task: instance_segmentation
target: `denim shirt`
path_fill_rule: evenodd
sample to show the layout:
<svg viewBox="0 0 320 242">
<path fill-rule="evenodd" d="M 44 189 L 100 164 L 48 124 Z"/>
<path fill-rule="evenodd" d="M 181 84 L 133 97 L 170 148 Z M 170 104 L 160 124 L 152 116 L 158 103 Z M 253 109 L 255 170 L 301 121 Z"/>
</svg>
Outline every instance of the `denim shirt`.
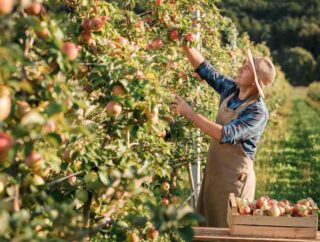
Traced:
<svg viewBox="0 0 320 242">
<path fill-rule="evenodd" d="M 260 98 L 259 99 L 241 110 L 237 118 L 224 125 L 223 126 L 221 143 L 235 144 L 240 143 L 247 155 L 253 160 L 255 155 L 257 146 L 268 119 L 269 115 L 264 99 Z M 227 107 L 234 110 L 237 109 L 245 100 L 238 99 L 239 91 L 240 91 L 235 81 L 230 78 L 223 75 L 213 68 L 206 59 L 201 65 L 196 68 L 195 72 L 211 86 L 216 92 L 220 94 L 220 105 L 227 96 L 233 93 L 236 94 L 228 101 Z"/>
</svg>

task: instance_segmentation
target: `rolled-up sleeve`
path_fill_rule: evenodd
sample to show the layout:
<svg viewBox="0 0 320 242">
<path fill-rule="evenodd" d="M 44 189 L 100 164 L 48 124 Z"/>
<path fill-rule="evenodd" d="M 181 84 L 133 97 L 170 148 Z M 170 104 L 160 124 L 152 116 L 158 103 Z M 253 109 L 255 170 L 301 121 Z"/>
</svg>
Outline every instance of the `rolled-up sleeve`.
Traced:
<svg viewBox="0 0 320 242">
<path fill-rule="evenodd" d="M 195 71 L 199 76 L 203 79 L 221 95 L 227 92 L 237 84 L 231 79 L 220 73 L 206 60 L 196 68 Z"/>
<path fill-rule="evenodd" d="M 238 118 L 231 121 L 223 126 L 221 144 L 226 143 L 235 144 L 245 140 L 247 140 L 262 133 L 263 130 L 268 119 L 268 111 L 264 109 L 260 108 L 256 105 L 248 107 L 242 111 Z"/>
</svg>

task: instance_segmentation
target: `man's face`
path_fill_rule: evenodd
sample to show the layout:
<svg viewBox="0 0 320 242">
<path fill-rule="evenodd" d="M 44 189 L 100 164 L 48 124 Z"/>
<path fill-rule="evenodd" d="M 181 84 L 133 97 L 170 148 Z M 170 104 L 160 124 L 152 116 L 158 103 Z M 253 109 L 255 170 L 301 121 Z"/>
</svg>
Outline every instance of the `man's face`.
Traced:
<svg viewBox="0 0 320 242">
<path fill-rule="evenodd" d="M 236 78 L 236 83 L 240 86 L 252 86 L 252 83 L 254 83 L 254 76 L 252 67 L 248 59 L 246 59 L 243 64 L 242 67 L 239 68 L 238 74 Z"/>
</svg>

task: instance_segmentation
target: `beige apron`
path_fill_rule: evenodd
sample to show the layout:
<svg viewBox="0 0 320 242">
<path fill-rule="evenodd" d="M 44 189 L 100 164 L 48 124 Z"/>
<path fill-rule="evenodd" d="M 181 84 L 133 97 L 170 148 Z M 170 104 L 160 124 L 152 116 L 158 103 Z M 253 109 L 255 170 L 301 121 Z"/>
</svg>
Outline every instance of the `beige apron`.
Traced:
<svg viewBox="0 0 320 242">
<path fill-rule="evenodd" d="M 252 160 L 244 151 L 240 143 L 234 144 L 220 144 L 219 142 L 212 140 L 208 153 L 207 161 L 196 210 L 200 214 L 205 217 L 205 221 L 201 226 L 216 227 L 228 227 L 227 222 L 227 208 L 229 193 L 235 193 L 235 196 L 252 200 L 254 200 L 256 179 Z M 221 104 L 217 116 L 216 123 L 223 125 L 238 117 L 239 111 L 254 102 L 258 99 L 258 94 L 251 97 L 243 103 L 235 110 L 229 109 L 227 106 L 228 101 L 236 94 L 233 93 L 226 98 Z"/>
</svg>

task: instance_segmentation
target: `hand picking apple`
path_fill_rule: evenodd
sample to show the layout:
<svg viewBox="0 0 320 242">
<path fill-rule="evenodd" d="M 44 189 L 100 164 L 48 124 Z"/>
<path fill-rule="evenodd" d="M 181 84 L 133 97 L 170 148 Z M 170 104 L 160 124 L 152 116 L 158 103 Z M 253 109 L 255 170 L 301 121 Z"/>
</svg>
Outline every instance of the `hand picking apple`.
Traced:
<svg viewBox="0 0 320 242">
<path fill-rule="evenodd" d="M 299 200 L 296 204 L 292 204 L 286 199 L 279 201 L 274 199 L 270 199 L 269 196 L 262 196 L 255 200 L 250 203 L 247 199 L 243 199 L 236 196 L 236 202 L 239 214 L 242 215 L 265 216 L 280 217 L 278 216 L 298 217 L 302 217 L 310 215 L 312 211 L 312 207 L 310 201 L 307 199 L 303 199 Z"/>
</svg>

